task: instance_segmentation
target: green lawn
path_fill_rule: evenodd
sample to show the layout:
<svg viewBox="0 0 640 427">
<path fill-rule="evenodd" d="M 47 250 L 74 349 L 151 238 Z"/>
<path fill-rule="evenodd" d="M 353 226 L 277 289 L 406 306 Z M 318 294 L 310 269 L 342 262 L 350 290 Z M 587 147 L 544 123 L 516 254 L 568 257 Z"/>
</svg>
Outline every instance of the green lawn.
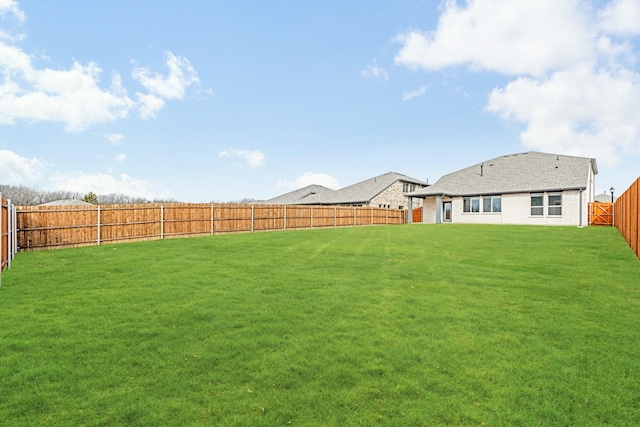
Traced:
<svg viewBox="0 0 640 427">
<path fill-rule="evenodd" d="M 395 426 L 450 425 L 567 425 L 640 425 L 640 263 L 615 228 L 442 225 L 407 225 L 245 234 L 125 244 L 18 254 L 10 271 L 3 273 L 0 295 L 0 424 L 10 426 L 60 425 L 182 426 L 191 425 L 271 426 L 339 426 L 383 424 Z"/>
</svg>

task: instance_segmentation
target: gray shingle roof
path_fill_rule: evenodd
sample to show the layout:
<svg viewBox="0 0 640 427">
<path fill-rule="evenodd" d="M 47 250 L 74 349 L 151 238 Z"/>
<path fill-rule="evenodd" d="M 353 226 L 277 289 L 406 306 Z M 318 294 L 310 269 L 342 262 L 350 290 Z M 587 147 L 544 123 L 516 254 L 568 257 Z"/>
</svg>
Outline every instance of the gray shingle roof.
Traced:
<svg viewBox="0 0 640 427">
<path fill-rule="evenodd" d="M 412 183 L 427 186 L 427 183 L 405 175 L 393 172 L 388 173 L 371 178 L 343 188 L 335 192 L 332 200 L 326 202 L 332 204 L 347 204 L 366 203 L 384 191 L 397 181 Z"/>
<path fill-rule="evenodd" d="M 443 176 L 436 183 L 429 187 L 408 194 L 417 197 L 443 195 L 457 196 L 545 191 L 555 191 L 567 189 L 581 189 L 587 187 L 590 167 L 597 174 L 597 165 L 595 159 L 536 152 L 524 152 L 495 158 Z"/>
<path fill-rule="evenodd" d="M 321 204 L 323 199 L 328 197 L 332 197 L 335 192 L 335 190 L 319 185 L 313 184 L 281 195 L 268 200 L 263 201 L 262 203 L 269 204 Z"/>
<path fill-rule="evenodd" d="M 595 196 L 594 201 L 597 202 L 611 202 L 611 195 L 609 194 L 603 193 Z M 616 197 L 614 197 L 614 202 L 616 199 Z"/>
<path fill-rule="evenodd" d="M 61 199 L 63 200 L 58 200 L 45 203 L 38 205 L 39 206 L 89 206 L 93 206 L 92 204 L 81 200 L 75 199 Z"/>
<path fill-rule="evenodd" d="M 399 180 L 405 182 L 427 186 L 427 183 L 405 175 L 392 172 L 384 174 L 362 181 L 335 191 L 319 185 L 311 185 L 262 202 L 264 203 L 277 204 L 352 204 L 366 203 L 385 190 L 390 186 Z"/>
</svg>

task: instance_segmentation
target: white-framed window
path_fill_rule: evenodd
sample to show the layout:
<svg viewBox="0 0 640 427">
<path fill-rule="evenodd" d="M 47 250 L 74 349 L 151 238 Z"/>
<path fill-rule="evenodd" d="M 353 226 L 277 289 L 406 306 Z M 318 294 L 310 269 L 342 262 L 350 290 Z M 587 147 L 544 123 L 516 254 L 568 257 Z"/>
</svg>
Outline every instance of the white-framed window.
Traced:
<svg viewBox="0 0 640 427">
<path fill-rule="evenodd" d="M 548 201 L 548 216 L 562 216 L 562 193 L 548 193 L 547 197 Z"/>
<path fill-rule="evenodd" d="M 464 198 L 463 199 L 463 212 L 466 213 L 479 213 L 480 211 L 480 197 L 466 197 Z"/>
<path fill-rule="evenodd" d="M 501 213 L 501 196 L 483 196 L 483 213 Z"/>
<path fill-rule="evenodd" d="M 544 193 L 533 193 L 530 195 L 531 201 L 531 216 L 544 216 Z"/>
<path fill-rule="evenodd" d="M 412 192 L 416 190 L 416 184 L 405 182 L 403 182 L 403 192 Z"/>
</svg>

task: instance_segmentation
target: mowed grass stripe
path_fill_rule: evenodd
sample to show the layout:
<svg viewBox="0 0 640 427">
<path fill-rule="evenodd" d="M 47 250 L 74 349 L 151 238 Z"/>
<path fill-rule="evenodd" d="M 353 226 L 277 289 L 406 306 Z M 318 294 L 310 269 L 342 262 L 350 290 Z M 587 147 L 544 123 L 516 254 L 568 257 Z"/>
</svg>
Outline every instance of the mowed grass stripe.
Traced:
<svg viewBox="0 0 640 427">
<path fill-rule="evenodd" d="M 615 228 L 593 228 L 414 224 L 410 225 L 247 234 L 137 243 L 19 254 L 0 287 L 0 418 L 12 425 L 372 425 L 631 425 L 640 423 L 640 363 L 637 358 L 640 348 L 640 264 Z"/>
</svg>

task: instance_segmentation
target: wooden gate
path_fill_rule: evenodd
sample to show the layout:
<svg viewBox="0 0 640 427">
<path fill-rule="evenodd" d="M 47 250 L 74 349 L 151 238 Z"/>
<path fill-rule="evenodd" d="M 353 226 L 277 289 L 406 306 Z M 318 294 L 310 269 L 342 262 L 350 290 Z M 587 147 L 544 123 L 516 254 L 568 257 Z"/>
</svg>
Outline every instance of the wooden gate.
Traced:
<svg viewBox="0 0 640 427">
<path fill-rule="evenodd" d="M 419 208 L 414 208 L 412 211 L 412 222 L 415 223 L 422 223 L 423 221 L 423 208 L 421 207 Z"/>
<path fill-rule="evenodd" d="M 608 202 L 593 202 L 589 204 L 589 213 L 588 221 L 589 225 L 601 225 L 612 226 L 614 222 L 614 208 L 612 203 Z"/>
</svg>

